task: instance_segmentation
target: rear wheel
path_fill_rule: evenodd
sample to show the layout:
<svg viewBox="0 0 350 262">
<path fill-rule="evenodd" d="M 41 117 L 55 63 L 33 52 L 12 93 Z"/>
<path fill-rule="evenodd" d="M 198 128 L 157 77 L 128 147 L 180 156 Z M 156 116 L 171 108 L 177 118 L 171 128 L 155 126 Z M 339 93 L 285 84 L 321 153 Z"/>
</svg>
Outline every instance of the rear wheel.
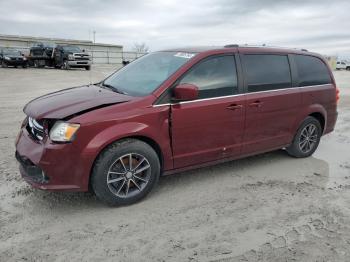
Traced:
<svg viewBox="0 0 350 262">
<path fill-rule="evenodd" d="M 2 61 L 1 64 L 2 68 L 7 68 L 8 66 L 6 62 L 4 61 Z"/>
<path fill-rule="evenodd" d="M 287 149 L 288 154 L 294 157 L 301 158 L 310 156 L 314 153 L 317 148 L 319 144 L 322 133 L 322 128 L 320 122 L 316 118 L 309 116 L 303 122 L 299 128 L 295 136 L 291 145 Z"/>
<path fill-rule="evenodd" d="M 94 192 L 100 200 L 110 205 L 126 205 L 135 203 L 145 197 L 152 189 L 156 184 L 159 178 L 160 172 L 160 165 L 158 156 L 151 146 L 144 142 L 134 139 L 127 139 L 115 143 L 111 145 L 101 153 L 94 166 L 91 179 L 91 185 Z"/>
<path fill-rule="evenodd" d="M 91 66 L 86 66 L 85 69 L 89 71 L 90 69 L 91 71 Z"/>
</svg>

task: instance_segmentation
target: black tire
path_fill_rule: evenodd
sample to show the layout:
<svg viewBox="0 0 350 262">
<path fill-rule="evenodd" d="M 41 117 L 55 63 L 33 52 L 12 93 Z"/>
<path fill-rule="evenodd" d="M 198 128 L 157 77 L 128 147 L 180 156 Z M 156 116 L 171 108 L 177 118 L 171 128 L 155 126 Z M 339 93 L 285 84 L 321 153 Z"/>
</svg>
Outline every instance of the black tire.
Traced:
<svg viewBox="0 0 350 262">
<path fill-rule="evenodd" d="M 91 186 L 98 199 L 107 204 L 112 206 L 121 205 L 129 205 L 137 202 L 142 199 L 152 190 L 159 180 L 160 172 L 160 162 L 157 154 L 150 145 L 142 141 L 135 139 L 126 139 L 114 143 L 107 147 L 99 156 L 94 165 L 91 177 Z M 135 159 L 131 157 L 129 158 L 130 154 L 136 156 L 140 156 L 139 160 Z M 135 172 L 148 166 L 150 167 L 139 173 Z M 107 183 L 108 179 L 111 181 L 118 179 L 121 181 Z M 135 177 L 130 174 L 134 166 Z M 138 186 L 130 181 L 137 180 Z M 125 164 L 124 161 L 128 159 L 133 159 Z M 112 178 L 110 176 L 118 172 L 120 172 Z M 134 160 L 139 162 L 133 165 Z M 142 179 L 139 181 L 139 175 Z M 112 172 L 113 168 L 117 168 Z M 131 166 L 128 165 L 131 161 Z"/>
<path fill-rule="evenodd" d="M 26 64 L 23 64 L 22 66 L 23 68 L 27 68 L 28 66 L 27 62 Z"/>
<path fill-rule="evenodd" d="M 302 158 L 311 156 L 314 153 L 318 146 L 322 135 L 322 128 L 320 122 L 315 118 L 309 115 L 302 123 L 299 128 L 293 140 L 292 144 L 288 147 L 286 149 L 289 155 L 298 158 Z M 310 127 L 314 127 L 315 129 L 314 133 L 308 132 L 308 130 L 314 130 Z"/>
<path fill-rule="evenodd" d="M 86 66 L 85 69 L 89 71 L 90 69 L 91 71 L 91 66 Z"/>
<path fill-rule="evenodd" d="M 350 71 L 348 70 L 350 70 L 350 66 L 349 66 L 345 68 L 347 69 L 346 70 Z"/>
<path fill-rule="evenodd" d="M 1 64 L 2 68 L 7 68 L 8 66 L 6 62 L 4 61 L 2 61 Z"/>
</svg>

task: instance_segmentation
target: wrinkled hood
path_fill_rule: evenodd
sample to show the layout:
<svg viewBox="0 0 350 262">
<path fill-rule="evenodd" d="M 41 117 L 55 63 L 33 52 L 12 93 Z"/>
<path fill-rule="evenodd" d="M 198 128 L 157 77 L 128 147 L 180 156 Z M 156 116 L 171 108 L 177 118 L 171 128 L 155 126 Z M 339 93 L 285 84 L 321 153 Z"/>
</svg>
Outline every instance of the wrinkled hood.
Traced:
<svg viewBox="0 0 350 262">
<path fill-rule="evenodd" d="M 48 118 L 55 119 L 60 119 L 92 109 L 115 104 L 130 101 L 132 97 L 114 92 L 110 90 L 102 88 L 93 84 L 88 86 L 84 86 L 67 89 L 45 95 L 37 98 L 29 102 L 24 108 L 24 113 L 36 119 Z"/>
</svg>

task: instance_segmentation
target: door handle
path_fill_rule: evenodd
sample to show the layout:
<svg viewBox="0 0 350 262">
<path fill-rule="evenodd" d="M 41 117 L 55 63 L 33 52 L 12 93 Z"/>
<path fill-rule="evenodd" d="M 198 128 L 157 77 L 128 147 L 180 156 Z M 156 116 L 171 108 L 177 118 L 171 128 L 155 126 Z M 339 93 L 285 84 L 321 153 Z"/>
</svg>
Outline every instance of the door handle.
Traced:
<svg viewBox="0 0 350 262">
<path fill-rule="evenodd" d="M 249 104 L 250 107 L 261 107 L 263 103 L 264 102 L 259 101 L 255 101 L 255 102 Z"/>
<path fill-rule="evenodd" d="M 233 104 L 227 107 L 226 108 L 226 109 L 233 110 L 235 110 L 240 109 L 244 106 L 240 104 Z"/>
</svg>

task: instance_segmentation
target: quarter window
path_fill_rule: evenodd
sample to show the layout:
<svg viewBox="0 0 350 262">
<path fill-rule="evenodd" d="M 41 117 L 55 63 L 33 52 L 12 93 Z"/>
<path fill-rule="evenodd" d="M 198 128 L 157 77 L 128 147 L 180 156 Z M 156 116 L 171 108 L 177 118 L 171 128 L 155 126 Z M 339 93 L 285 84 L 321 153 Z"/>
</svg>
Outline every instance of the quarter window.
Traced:
<svg viewBox="0 0 350 262">
<path fill-rule="evenodd" d="M 260 54 L 258 55 L 244 55 L 244 62 L 246 70 L 247 83 L 248 87 L 248 92 L 252 92 L 272 90 L 277 89 L 287 88 L 291 87 L 291 76 L 289 63 L 287 55 L 270 55 Z"/>
<path fill-rule="evenodd" d="M 311 56 L 299 55 L 295 55 L 295 62 L 296 62 L 299 81 L 299 86 L 305 86 L 318 85 L 327 84 L 331 83 L 331 78 L 327 67 L 319 58 Z"/>
<path fill-rule="evenodd" d="M 186 83 L 193 84 L 197 86 L 199 90 L 199 99 L 217 97 L 231 95 L 238 93 L 237 76 L 235 61 L 234 56 L 230 55 L 231 56 L 222 56 L 212 57 L 205 60 L 196 65 L 181 79 L 180 84 Z"/>
</svg>

